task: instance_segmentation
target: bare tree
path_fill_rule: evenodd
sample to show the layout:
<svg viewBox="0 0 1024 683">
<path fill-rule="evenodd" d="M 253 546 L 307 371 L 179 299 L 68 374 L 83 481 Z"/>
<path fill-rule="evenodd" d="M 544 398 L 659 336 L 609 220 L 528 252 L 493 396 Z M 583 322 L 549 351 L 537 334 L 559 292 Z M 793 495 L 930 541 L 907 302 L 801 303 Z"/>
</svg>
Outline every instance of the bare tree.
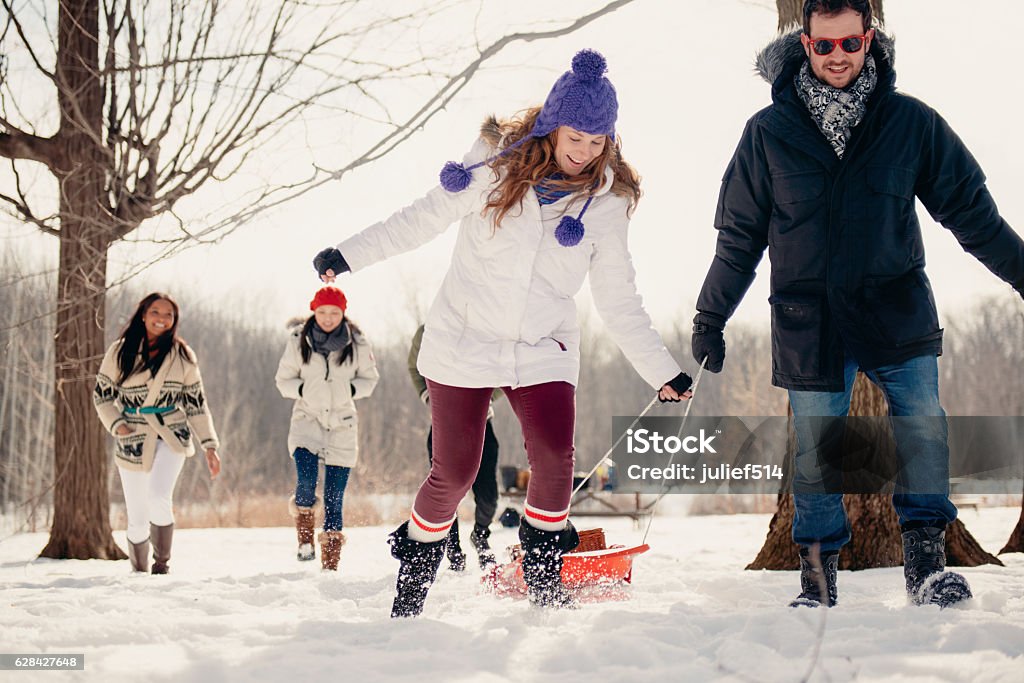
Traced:
<svg viewBox="0 0 1024 683">
<path fill-rule="evenodd" d="M 776 0 L 776 4 L 779 18 L 778 27 L 780 32 L 794 29 L 802 26 L 803 20 L 803 12 L 804 0 Z M 884 23 L 883 6 L 882 0 L 871 0 L 872 12 L 878 23 Z"/>
<path fill-rule="evenodd" d="M 160 247 L 156 259 L 166 258 L 186 247 L 218 239 L 261 213 L 386 154 L 419 129 L 462 89 L 485 62 L 511 43 L 563 36 L 630 2 L 615 0 L 548 30 L 510 33 L 487 42 L 466 30 L 468 44 L 416 49 L 416 30 L 428 17 L 456 8 L 458 1 L 423 3 L 422 8 L 391 14 L 378 3 L 341 0 L 334 2 L 226 3 L 215 0 L 171 0 L 160 4 L 127 0 L 61 0 L 42 3 L 0 0 L 5 13 L 0 40 L 0 156 L 10 160 L 10 173 L 0 198 L 16 216 L 59 241 L 55 360 L 54 515 L 50 540 L 41 555 L 56 558 L 124 558 L 111 535 L 108 514 L 108 461 L 105 437 L 91 406 L 92 381 L 104 348 L 104 300 L 108 285 L 108 249 L 146 225 L 176 224 L 171 234 L 155 232 L 148 238 Z M 259 150 L 318 105 L 337 115 L 378 119 L 387 131 L 338 169 L 321 169 L 242 193 L 234 183 Z M 183 200 L 214 184 L 235 189 L 237 202 L 199 220 L 189 221 L 180 209 Z M 387 103 L 387 84 L 422 79 L 435 86 L 411 112 L 399 112 Z M 395 32 L 415 49 L 367 49 Z M 27 181 L 41 170 L 56 183 L 51 195 Z"/>
</svg>

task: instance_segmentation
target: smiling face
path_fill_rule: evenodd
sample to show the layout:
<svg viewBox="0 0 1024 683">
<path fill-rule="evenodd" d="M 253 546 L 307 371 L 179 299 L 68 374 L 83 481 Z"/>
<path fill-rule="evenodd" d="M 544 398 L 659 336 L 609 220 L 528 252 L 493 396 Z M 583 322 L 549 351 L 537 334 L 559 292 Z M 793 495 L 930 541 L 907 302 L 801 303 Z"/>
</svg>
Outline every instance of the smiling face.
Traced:
<svg viewBox="0 0 1024 683">
<path fill-rule="evenodd" d="M 344 311 L 340 307 L 332 305 L 321 305 L 314 310 L 314 314 L 317 325 L 325 332 L 329 333 L 336 329 L 342 322 L 344 315 Z"/>
<path fill-rule="evenodd" d="M 591 135 L 566 126 L 561 126 L 556 130 L 555 151 L 555 158 L 560 171 L 569 176 L 575 176 L 579 174 L 604 152 L 608 138 L 604 135 Z"/>
<path fill-rule="evenodd" d="M 846 88 L 861 74 L 874 34 L 873 28 L 865 32 L 863 23 L 864 19 L 860 13 L 848 8 L 835 14 L 814 13 L 809 20 L 810 36 L 801 33 L 801 41 L 809 58 L 812 72 L 822 82 L 839 89 Z M 867 36 L 860 50 L 852 54 L 845 52 L 841 46 L 835 46 L 831 53 L 824 55 L 817 55 L 811 47 L 813 41 L 823 39 L 837 39 L 863 34 Z"/>
<path fill-rule="evenodd" d="M 143 315 L 143 321 L 149 341 L 153 342 L 162 335 L 173 329 L 175 322 L 174 306 L 168 301 L 164 299 L 156 299 L 149 306 Z"/>
</svg>

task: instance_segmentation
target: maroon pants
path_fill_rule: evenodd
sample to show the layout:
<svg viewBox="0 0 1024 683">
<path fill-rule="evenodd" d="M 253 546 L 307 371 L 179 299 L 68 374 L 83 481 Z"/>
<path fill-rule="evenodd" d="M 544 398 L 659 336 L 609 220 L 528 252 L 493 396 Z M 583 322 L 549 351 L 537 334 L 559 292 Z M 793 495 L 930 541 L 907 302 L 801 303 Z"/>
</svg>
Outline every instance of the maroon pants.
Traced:
<svg viewBox="0 0 1024 683">
<path fill-rule="evenodd" d="M 471 486 L 479 470 L 488 406 L 493 389 L 452 387 L 428 380 L 433 434 L 433 463 L 429 475 L 420 488 L 414 503 L 414 514 L 429 524 L 446 525 L 455 515 L 459 503 Z M 568 510 L 571 495 L 574 461 L 575 387 L 567 382 L 552 382 L 516 389 L 502 387 L 520 422 L 531 472 L 527 496 L 527 507 L 552 512 Z"/>
</svg>

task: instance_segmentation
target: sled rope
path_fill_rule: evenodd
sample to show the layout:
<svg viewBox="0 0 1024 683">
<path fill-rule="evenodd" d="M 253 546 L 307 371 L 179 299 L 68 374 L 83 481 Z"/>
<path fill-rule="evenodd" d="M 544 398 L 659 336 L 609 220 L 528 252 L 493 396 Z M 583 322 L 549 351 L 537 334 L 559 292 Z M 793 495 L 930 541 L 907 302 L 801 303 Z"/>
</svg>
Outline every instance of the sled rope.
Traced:
<svg viewBox="0 0 1024 683">
<path fill-rule="evenodd" d="M 613 444 L 604 455 L 594 466 L 586 476 L 573 490 L 571 494 L 570 499 L 576 495 L 600 466 L 609 460 L 610 456 L 618 445 L 625 437 L 628 433 L 650 410 L 659 399 L 657 394 Z"/>
<path fill-rule="evenodd" d="M 698 386 L 701 380 L 708 358 L 706 355 L 703 361 L 702 361 L 693 384 L 690 390 L 692 395 L 688 402 L 680 427 L 677 433 L 677 438 L 680 438 L 682 434 L 696 396 Z M 662 478 L 662 483 L 658 496 L 649 509 L 649 516 L 647 525 L 641 543 L 645 543 L 652 525 L 656 509 L 662 498 L 665 496 L 666 480 Z M 674 452 L 669 460 L 668 468 L 671 468 L 676 454 Z"/>
</svg>

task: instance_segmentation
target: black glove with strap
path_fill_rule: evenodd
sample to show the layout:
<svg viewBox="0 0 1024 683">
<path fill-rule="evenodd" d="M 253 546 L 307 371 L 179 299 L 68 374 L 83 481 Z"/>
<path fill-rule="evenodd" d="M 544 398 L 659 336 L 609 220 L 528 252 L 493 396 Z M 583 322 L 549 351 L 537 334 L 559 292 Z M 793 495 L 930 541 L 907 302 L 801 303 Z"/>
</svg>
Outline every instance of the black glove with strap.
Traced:
<svg viewBox="0 0 1024 683">
<path fill-rule="evenodd" d="M 671 388 L 680 396 L 688 390 L 689 390 L 692 384 L 692 380 L 690 376 L 683 372 L 681 372 L 665 384 Z M 659 392 L 659 400 L 661 403 L 670 402 L 679 402 L 680 399 L 662 399 Z"/>
<path fill-rule="evenodd" d="M 693 332 L 691 338 L 691 346 L 692 354 L 696 362 L 701 363 L 707 358 L 706 369 L 713 373 L 722 371 L 726 350 L 723 332 L 724 328 L 724 321 L 719 316 L 703 313 L 698 313 L 694 320 Z"/>
<path fill-rule="evenodd" d="M 328 270 L 332 270 L 335 276 L 351 271 L 349 266 L 338 249 L 334 247 L 329 247 L 322 250 L 314 257 L 313 264 L 318 273 L 321 277 L 325 275 Z"/>
</svg>

